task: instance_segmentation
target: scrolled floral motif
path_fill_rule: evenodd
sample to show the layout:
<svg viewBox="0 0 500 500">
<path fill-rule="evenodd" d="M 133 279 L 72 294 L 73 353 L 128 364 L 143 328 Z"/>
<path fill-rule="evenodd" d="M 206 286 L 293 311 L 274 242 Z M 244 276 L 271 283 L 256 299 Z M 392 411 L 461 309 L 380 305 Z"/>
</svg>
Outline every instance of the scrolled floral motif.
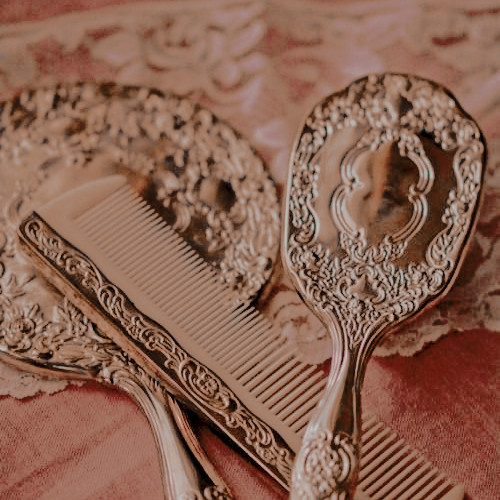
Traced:
<svg viewBox="0 0 500 500">
<path fill-rule="evenodd" d="M 431 296 L 436 295 L 449 280 L 454 268 L 452 264 L 469 228 L 479 194 L 484 150 L 479 130 L 473 121 L 465 117 L 454 101 L 443 89 L 432 83 L 415 77 L 388 74 L 369 76 L 354 83 L 347 89 L 334 95 L 308 118 L 293 157 L 288 203 L 290 227 L 287 254 L 295 274 L 302 283 L 304 293 L 315 301 L 318 311 L 332 311 L 340 322 L 351 346 L 359 345 L 370 333 L 395 320 L 400 320 L 410 315 Z M 379 243 L 368 246 L 363 228 L 353 228 L 346 203 L 346 195 L 357 181 L 353 168 L 356 159 L 363 151 L 376 151 L 381 144 L 398 143 L 399 153 L 416 164 L 420 180 L 408 188 L 408 200 L 414 211 L 406 226 L 393 235 L 386 234 Z M 355 126 L 364 128 L 365 133 L 343 157 L 341 164 L 341 181 L 331 197 L 331 215 L 338 232 L 338 241 L 345 254 L 342 262 L 316 241 L 320 223 L 315 208 L 318 191 L 319 167 L 314 159 L 330 137 L 340 130 Z M 446 226 L 437 233 L 427 247 L 424 262 L 401 267 L 393 264 L 405 253 L 411 239 L 420 231 L 428 217 L 426 196 L 434 182 L 434 171 L 420 137 L 421 133 L 431 135 L 436 144 L 446 151 L 454 150 L 452 170 L 456 178 L 456 188 L 450 191 L 441 217 Z M 409 104 L 399 117 L 393 103 L 400 98 Z"/>
<path fill-rule="evenodd" d="M 190 359 L 187 359 L 179 365 L 178 372 L 188 387 L 200 400 L 219 411 L 231 413 L 234 408 L 232 408 L 232 396 L 223 386 L 218 378 L 212 375 L 208 369 Z"/>
<path fill-rule="evenodd" d="M 298 490 L 292 492 L 293 497 L 305 500 L 346 500 L 350 498 L 348 489 L 344 484 L 350 480 L 355 470 L 355 446 L 349 436 L 339 433 L 334 435 L 330 430 L 320 429 L 306 441 L 306 448 L 302 450 L 294 470 L 293 483 Z"/>
</svg>

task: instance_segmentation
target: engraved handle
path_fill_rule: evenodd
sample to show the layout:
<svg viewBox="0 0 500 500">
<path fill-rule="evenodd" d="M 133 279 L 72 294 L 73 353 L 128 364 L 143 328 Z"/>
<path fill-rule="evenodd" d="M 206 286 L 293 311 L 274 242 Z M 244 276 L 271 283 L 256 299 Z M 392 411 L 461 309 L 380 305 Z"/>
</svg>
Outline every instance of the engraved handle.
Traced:
<svg viewBox="0 0 500 500">
<path fill-rule="evenodd" d="M 128 393 L 138 404 L 144 412 L 153 431 L 158 452 L 165 499 L 202 499 L 216 497 L 222 499 L 230 499 L 231 497 L 221 480 L 218 486 L 202 480 L 195 467 L 192 459 L 178 430 L 166 400 L 159 391 L 154 393 L 128 372 L 119 373 L 115 372 L 113 376 L 113 383 L 118 387 Z"/>
<path fill-rule="evenodd" d="M 0 352 L 0 360 L 5 362 L 20 370 L 45 376 L 70 379 L 94 380 L 113 385 L 129 394 L 144 412 L 153 432 L 159 458 L 164 497 L 167 500 L 184 498 L 198 500 L 216 498 L 222 500 L 228 500 L 232 498 L 226 485 L 204 455 L 194 433 L 188 434 L 189 423 L 184 417 L 184 437 L 191 450 L 197 446 L 200 450 L 195 455 L 207 477 L 201 477 L 178 429 L 166 400 L 166 393 L 161 389 L 152 391 L 141 378 L 124 367 L 108 366 L 97 370 L 88 368 L 83 362 L 81 367 L 73 359 L 68 363 L 55 363 L 39 359 L 37 355 L 19 354 L 15 352 Z M 58 346 L 54 344 L 54 350 L 58 352 Z M 82 345 L 83 349 L 90 346 Z M 87 358 L 82 355 L 82 361 Z M 122 363 L 117 358 L 116 363 Z"/>
<path fill-rule="evenodd" d="M 331 364 L 331 368 L 325 392 L 309 424 L 304 437 L 302 446 L 297 456 L 292 476 L 291 499 L 298 500 L 340 499 L 345 500 L 353 498 L 359 466 L 360 434 L 360 393 L 361 377 L 355 362 L 357 356 L 346 347 L 344 341 L 341 345 L 335 346 Z"/>
</svg>

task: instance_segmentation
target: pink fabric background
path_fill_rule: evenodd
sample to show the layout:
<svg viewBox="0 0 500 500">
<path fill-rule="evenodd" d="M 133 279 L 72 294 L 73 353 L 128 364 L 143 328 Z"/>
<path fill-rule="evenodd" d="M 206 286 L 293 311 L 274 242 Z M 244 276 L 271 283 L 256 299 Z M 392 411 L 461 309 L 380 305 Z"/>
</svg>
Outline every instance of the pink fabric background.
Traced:
<svg viewBox="0 0 500 500">
<path fill-rule="evenodd" d="M 0 436 L 0 499 L 161 499 L 161 483 L 153 438 L 145 418 L 132 401 L 118 392 L 90 383 L 80 388 L 70 388 L 52 395 L 42 395 L 25 400 L 0 398 L 1 431 Z M 364 408 L 378 415 L 397 430 L 413 447 L 424 450 L 427 457 L 450 476 L 464 484 L 470 498 L 485 500 L 498 498 L 497 425 L 498 405 L 496 399 L 498 356 L 498 341 L 495 334 L 479 331 L 445 338 L 413 358 L 377 358 L 370 362 L 363 393 Z M 286 494 L 264 474 L 227 446 L 204 426 L 200 431 L 201 442 L 238 499 L 261 499 L 286 498 Z"/>
<path fill-rule="evenodd" d="M 161 499 L 162 491 L 154 441 L 146 419 L 132 401 L 116 391 L 90 383 L 80 388 L 71 388 L 59 393 L 20 400 L 7 397 L 0 399 L 0 499 Z M 498 397 L 498 335 L 486 330 L 475 330 L 449 336 L 412 358 L 377 358 L 370 361 L 363 393 L 364 408 L 378 416 L 397 431 L 413 446 L 423 451 L 442 470 L 465 486 L 469 499 L 492 500 L 500 497 L 498 477 Z M 262 499 L 285 498 L 285 493 L 264 474 L 227 446 L 203 426 L 199 438 L 238 499 Z M 46 18 L 63 12 L 121 3 L 117 0 L 43 1 L 11 0 L 0 5 L 0 23 Z M 481 254 L 481 248 L 472 245 L 459 280 L 467 280 L 477 267 Z M 491 225 L 477 229 L 487 236 L 498 236 L 498 221 L 493 221 Z M 72 71 L 72 61 L 56 58 L 50 63 L 60 65 L 61 71 Z M 483 210 L 487 210 L 498 201 L 492 197 L 485 199 Z M 86 78 L 84 66 L 80 76 Z"/>
</svg>

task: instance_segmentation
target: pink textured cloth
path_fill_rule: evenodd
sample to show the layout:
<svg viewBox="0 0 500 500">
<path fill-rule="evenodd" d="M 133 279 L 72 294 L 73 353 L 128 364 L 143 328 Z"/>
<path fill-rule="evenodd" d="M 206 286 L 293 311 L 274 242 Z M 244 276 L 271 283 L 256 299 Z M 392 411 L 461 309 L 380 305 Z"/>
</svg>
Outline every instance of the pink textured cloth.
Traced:
<svg viewBox="0 0 500 500">
<path fill-rule="evenodd" d="M 1 429 L 0 436 L 0 499 L 137 499 L 152 500 L 162 498 L 161 481 L 153 437 L 146 419 L 131 400 L 118 392 L 90 383 L 80 388 L 71 388 L 59 393 L 21 400 L 5 397 L 0 400 Z M 392 426 L 412 446 L 425 452 L 426 456 L 451 477 L 464 484 L 470 499 L 485 500 L 498 498 L 498 467 L 496 445 L 496 417 L 499 408 L 495 397 L 498 380 L 498 341 L 495 334 L 481 331 L 448 337 L 412 358 L 376 358 L 370 362 L 363 392 L 364 407 Z M 201 442 L 215 465 L 233 490 L 238 500 L 286 498 L 286 494 L 263 473 L 230 448 L 209 430 L 204 427 L 199 430 Z"/>
<path fill-rule="evenodd" d="M 52 395 L 43 394 L 29 399 L 0 398 L 0 499 L 44 499 L 48 500 L 85 499 L 161 499 L 162 490 L 154 440 L 145 417 L 131 400 L 114 390 L 89 383 L 79 388 L 73 387 Z M 465 328 L 466 332 L 446 337 L 412 358 L 393 357 L 373 359 L 369 364 L 363 394 L 364 408 L 394 428 L 411 445 L 420 450 L 445 473 L 464 485 L 469 498 L 477 500 L 495 500 L 500 497 L 498 477 L 498 399 L 498 336 L 490 330 Z M 285 498 L 287 494 L 270 479 L 206 428 L 199 430 L 201 443 L 239 500 Z M 68 53 L 61 50 L 51 37 L 37 48 L 37 60 L 44 74 L 71 75 L 81 79 L 112 79 L 116 74 L 104 62 L 93 60 L 84 47 L 76 46 Z M 11 0 L 0 4 L 0 22 L 9 23 L 50 18 L 62 13 L 124 3 L 118 0 Z M 415 55 L 413 60 L 404 59 L 397 46 L 387 46 L 384 53 L 394 69 L 441 76 L 440 81 L 451 86 L 461 77 L 460 71 L 435 60 Z M 292 61 L 277 70 L 286 73 L 297 99 L 308 92 L 308 84 L 301 72 L 301 55 L 299 50 Z M 247 104 L 259 108 L 251 117 L 228 113 L 226 118 L 243 133 L 250 132 L 261 108 L 263 115 L 272 116 L 274 109 L 264 101 Z M 261 140 L 262 155 L 279 166 L 280 153 L 270 155 L 266 146 L 288 148 L 290 139 L 274 132 L 271 124 L 268 137 L 249 137 L 253 141 Z M 483 248 L 474 242 L 458 281 L 464 288 L 485 257 Z M 261 52 L 279 52 L 280 44 L 288 47 L 289 40 L 281 39 L 278 32 L 270 32 L 263 39 Z M 498 219 L 477 226 L 482 240 L 498 238 Z M 499 115 L 485 111 L 483 124 L 493 136 L 498 136 Z M 340 64 L 332 78 L 332 88 L 340 88 L 346 77 Z M 491 212 L 498 201 L 490 192 L 484 200 L 483 213 Z M 471 16 L 484 16 L 488 10 L 481 1 L 471 7 Z M 440 308 L 443 312 L 461 297 L 452 293 Z M 352 58 L 361 57 L 364 49 L 349 53 L 350 47 L 338 46 Z M 453 45 L 454 41 L 437 37 L 437 43 Z M 376 70 L 378 62 L 367 58 L 371 65 L 366 71 Z M 246 62 L 249 67 L 257 62 L 253 60 Z"/>
</svg>

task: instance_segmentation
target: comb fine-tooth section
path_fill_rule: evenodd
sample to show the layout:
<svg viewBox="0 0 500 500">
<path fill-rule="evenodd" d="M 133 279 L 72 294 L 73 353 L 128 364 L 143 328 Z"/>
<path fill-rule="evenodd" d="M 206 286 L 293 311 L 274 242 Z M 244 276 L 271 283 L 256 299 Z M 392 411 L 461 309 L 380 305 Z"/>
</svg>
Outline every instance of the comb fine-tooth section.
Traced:
<svg viewBox="0 0 500 500">
<path fill-rule="evenodd" d="M 80 244 L 75 245 L 93 260 L 106 276 L 124 292 L 140 310 L 162 325 L 186 351 L 221 377 L 253 412 L 277 430 L 295 452 L 298 448 L 308 420 L 324 388 L 325 380 L 322 370 L 299 362 L 273 325 L 254 308 L 240 303 L 235 294 L 222 284 L 215 270 L 200 257 L 181 237 L 177 235 L 141 197 L 125 185 L 70 218 Z M 292 366 L 294 376 L 289 378 L 282 368 Z"/>
<path fill-rule="evenodd" d="M 71 210 L 61 210 L 69 217 L 69 227 L 77 226 L 77 232 L 84 235 L 84 249 L 75 244 L 92 258 L 93 251 L 88 251 L 89 242 L 106 255 L 126 278 L 124 292 L 133 287 L 173 319 L 174 330 L 191 338 L 193 345 L 202 345 L 206 352 L 201 356 L 216 373 L 220 371 L 233 378 L 247 394 L 245 400 L 253 398 L 270 412 L 274 420 L 263 419 L 273 427 L 277 422 L 278 432 L 288 437 L 291 448 L 296 452 L 315 405 L 321 396 L 325 382 L 323 373 L 317 368 L 303 364 L 284 346 L 279 334 L 257 310 L 240 303 L 235 295 L 220 283 L 216 272 L 207 264 L 139 197 L 125 184 L 106 195 L 101 202 L 86 204 L 79 200 Z M 458 500 L 463 498 L 463 489 L 446 479 L 419 453 L 411 449 L 393 432 L 373 417 L 363 419 L 361 468 L 356 496 L 357 500 L 407 499 Z M 40 211 L 50 225 L 57 208 Z M 110 270 L 106 267 L 103 271 L 107 276 Z M 167 330 L 174 333 L 169 322 Z M 222 379 L 231 386 L 231 380 Z"/>
</svg>

